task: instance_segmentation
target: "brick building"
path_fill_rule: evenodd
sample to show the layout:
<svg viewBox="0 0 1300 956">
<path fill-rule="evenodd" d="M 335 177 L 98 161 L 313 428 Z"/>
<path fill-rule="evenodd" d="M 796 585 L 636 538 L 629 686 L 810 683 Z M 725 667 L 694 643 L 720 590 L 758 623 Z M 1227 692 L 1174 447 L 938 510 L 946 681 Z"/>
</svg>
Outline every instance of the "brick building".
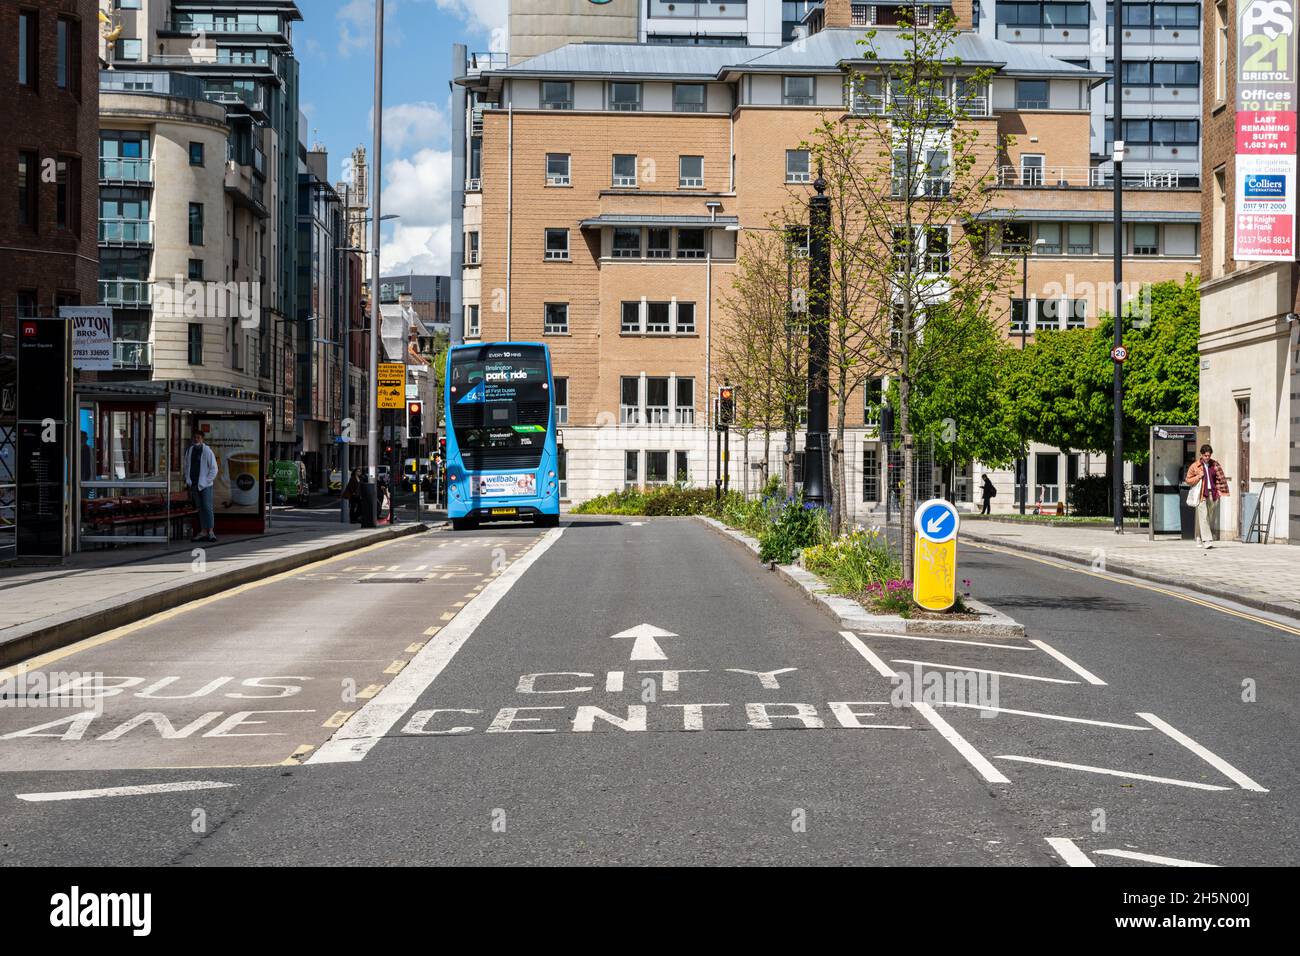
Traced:
<svg viewBox="0 0 1300 956">
<path fill-rule="evenodd" d="M 575 501 L 622 486 L 676 480 L 708 485 L 715 478 L 712 397 L 717 387 L 718 331 L 729 318 L 721 303 L 732 284 L 739 236 L 761 227 L 795 195 L 807 195 L 813 172 L 801 144 L 824 119 L 848 121 L 872 99 L 850 95 L 848 70 L 862 68 L 862 27 L 853 27 L 854 3 L 831 0 L 808 14 L 811 36 L 785 46 L 572 44 L 510 66 L 492 63 L 463 77 L 472 111 L 465 125 L 471 176 L 466 184 L 462 297 L 466 340 L 540 340 L 551 345 L 564 433 L 565 492 Z M 1092 94 L 1106 76 L 971 30 L 971 3 L 958 0 L 952 8 L 963 28 L 955 54 L 996 72 L 976 100 L 972 122 L 989 136 L 1014 134 L 1015 142 L 1000 159 L 999 206 L 1015 214 L 998 254 L 1028 258 L 1029 303 L 1020 300 L 1018 280 L 1000 317 L 1008 333 L 1029 337 L 1045 322 L 1064 327 L 1090 323 L 1111 306 L 1111 171 L 1092 159 Z M 1174 171 L 1125 183 L 1125 274 L 1131 283 L 1178 279 L 1197 266 L 1200 190 Z M 860 520 L 882 507 L 882 446 L 875 422 L 883 381 L 874 381 L 851 400 L 847 446 L 849 497 Z M 1031 500 L 1057 501 L 1072 476 L 1105 467 L 1049 448 L 1034 448 L 1029 457 Z M 883 60 L 903 56 L 897 29 L 876 28 Z M 968 462 L 950 492 L 969 502 L 980 470 Z M 743 459 L 733 437 L 733 486 L 740 488 L 755 461 Z M 1012 475 L 994 472 L 1003 508 L 1013 504 Z M 769 473 L 780 473 L 780 449 L 773 447 Z"/>
<path fill-rule="evenodd" d="M 98 95 L 97 10 L 95 0 L 33 0 L 29 3 L 0 5 L 0 116 L 4 117 L 5 143 L 1 149 L 6 186 L 0 206 L 0 562 L 16 555 L 16 322 L 19 317 L 53 317 L 61 305 L 95 305 L 99 262 L 96 236 Z"/>
</svg>

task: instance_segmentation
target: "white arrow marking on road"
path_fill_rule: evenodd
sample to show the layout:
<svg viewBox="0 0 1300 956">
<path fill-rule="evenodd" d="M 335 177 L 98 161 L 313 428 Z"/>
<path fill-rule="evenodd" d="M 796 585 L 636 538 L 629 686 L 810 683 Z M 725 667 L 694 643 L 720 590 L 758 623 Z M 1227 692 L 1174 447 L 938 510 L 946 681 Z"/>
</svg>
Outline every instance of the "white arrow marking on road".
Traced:
<svg viewBox="0 0 1300 956">
<path fill-rule="evenodd" d="M 1181 859 L 1118 849 L 1094 850 L 1097 855 L 1111 856 L 1154 864 L 1178 867 L 1217 868 L 1215 864 L 1204 863 Z"/>
<path fill-rule="evenodd" d="M 612 639 L 635 638 L 630 657 L 630 661 L 657 661 L 668 660 L 656 638 L 669 637 L 678 637 L 678 635 L 656 627 L 647 623 L 643 623 L 637 626 L 611 636 Z"/>
<path fill-rule="evenodd" d="M 212 781 L 182 781 L 184 782 L 153 784 L 72 791 L 14 794 L 18 799 L 30 802 L 45 802 L 69 800 L 90 799 L 105 797 L 134 796 L 233 787 L 232 783 Z"/>
</svg>

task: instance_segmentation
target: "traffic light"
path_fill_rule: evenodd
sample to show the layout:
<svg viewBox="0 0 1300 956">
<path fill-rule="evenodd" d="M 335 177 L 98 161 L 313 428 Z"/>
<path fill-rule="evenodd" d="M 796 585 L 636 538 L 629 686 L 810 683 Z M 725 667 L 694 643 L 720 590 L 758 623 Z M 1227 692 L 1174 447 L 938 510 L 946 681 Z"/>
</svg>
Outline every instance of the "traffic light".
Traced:
<svg viewBox="0 0 1300 956">
<path fill-rule="evenodd" d="M 423 433 L 422 422 L 422 402 L 418 401 L 411 401 L 407 403 L 408 423 L 408 427 L 407 432 L 408 438 L 415 439 L 421 438 Z"/>
<path fill-rule="evenodd" d="M 729 385 L 722 385 L 718 391 L 718 422 L 720 428 L 735 424 L 735 388 Z"/>
</svg>

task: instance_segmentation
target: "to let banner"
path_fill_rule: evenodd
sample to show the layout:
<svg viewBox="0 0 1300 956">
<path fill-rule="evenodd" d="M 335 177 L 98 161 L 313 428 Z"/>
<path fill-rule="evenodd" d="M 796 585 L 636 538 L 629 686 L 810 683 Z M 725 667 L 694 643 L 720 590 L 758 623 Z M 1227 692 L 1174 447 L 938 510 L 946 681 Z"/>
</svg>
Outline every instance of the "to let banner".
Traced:
<svg viewBox="0 0 1300 956">
<path fill-rule="evenodd" d="M 1238 9 L 1236 128 L 1235 221 L 1234 258 L 1239 261 L 1295 261 L 1297 101 L 1297 4 L 1300 0 L 1243 0 Z"/>
</svg>

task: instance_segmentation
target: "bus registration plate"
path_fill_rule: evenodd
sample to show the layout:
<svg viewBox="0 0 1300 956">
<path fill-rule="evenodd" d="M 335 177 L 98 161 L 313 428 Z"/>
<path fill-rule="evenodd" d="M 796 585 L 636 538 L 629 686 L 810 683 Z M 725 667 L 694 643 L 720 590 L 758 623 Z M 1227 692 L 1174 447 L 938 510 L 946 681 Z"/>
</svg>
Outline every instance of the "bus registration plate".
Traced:
<svg viewBox="0 0 1300 956">
<path fill-rule="evenodd" d="M 494 516 L 500 516 L 515 515 L 518 513 L 516 508 L 493 508 L 490 513 Z"/>
</svg>

